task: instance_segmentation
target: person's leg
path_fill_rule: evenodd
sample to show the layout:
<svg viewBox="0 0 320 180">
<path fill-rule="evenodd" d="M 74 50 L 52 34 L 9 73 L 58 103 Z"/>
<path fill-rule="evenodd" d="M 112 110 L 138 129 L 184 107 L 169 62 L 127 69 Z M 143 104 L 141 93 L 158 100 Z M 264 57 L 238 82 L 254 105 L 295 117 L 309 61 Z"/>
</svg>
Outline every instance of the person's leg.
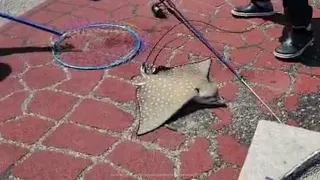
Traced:
<svg viewBox="0 0 320 180">
<path fill-rule="evenodd" d="M 274 15 L 275 13 L 273 9 L 273 6 L 270 0 L 252 0 L 246 5 L 242 6 L 238 6 L 232 9 L 231 13 L 235 16 L 244 17 L 261 17 Z"/>
<path fill-rule="evenodd" d="M 284 5 L 285 13 L 286 18 L 291 28 L 288 36 L 282 41 L 280 46 L 275 49 L 274 55 L 280 58 L 293 58 L 298 56 L 302 54 L 307 47 L 311 45 L 314 39 L 312 30 L 311 29 L 311 22 L 313 10 L 311 6 L 309 5 L 308 0 L 284 0 L 283 5 Z"/>
</svg>

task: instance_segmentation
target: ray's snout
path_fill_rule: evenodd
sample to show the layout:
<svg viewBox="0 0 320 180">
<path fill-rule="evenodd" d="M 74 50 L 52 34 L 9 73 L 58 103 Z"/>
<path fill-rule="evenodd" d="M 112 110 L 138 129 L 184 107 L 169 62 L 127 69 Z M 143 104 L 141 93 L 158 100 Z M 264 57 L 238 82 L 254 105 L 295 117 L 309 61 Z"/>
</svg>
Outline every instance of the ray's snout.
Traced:
<svg viewBox="0 0 320 180">
<path fill-rule="evenodd" d="M 195 102 L 202 104 L 212 105 L 221 106 L 226 105 L 227 101 L 221 96 L 218 93 L 212 96 L 203 97 L 199 96 L 194 98 Z"/>
<path fill-rule="evenodd" d="M 223 97 L 218 94 L 216 94 L 216 96 L 214 98 L 212 103 L 214 104 L 212 105 L 225 105 L 227 102 Z"/>
</svg>

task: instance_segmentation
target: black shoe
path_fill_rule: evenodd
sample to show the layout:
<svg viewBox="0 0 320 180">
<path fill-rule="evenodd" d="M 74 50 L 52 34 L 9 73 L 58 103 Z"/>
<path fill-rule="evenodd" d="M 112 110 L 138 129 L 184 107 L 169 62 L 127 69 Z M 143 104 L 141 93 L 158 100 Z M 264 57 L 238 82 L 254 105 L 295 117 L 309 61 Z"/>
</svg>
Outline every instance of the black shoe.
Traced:
<svg viewBox="0 0 320 180">
<path fill-rule="evenodd" d="M 276 57 L 285 59 L 294 58 L 300 56 L 304 52 L 306 48 L 313 45 L 314 38 L 313 33 L 313 31 L 306 28 L 302 28 L 296 29 L 298 28 L 293 28 L 291 32 L 281 43 L 281 45 L 276 48 L 273 53 Z"/>
<path fill-rule="evenodd" d="M 234 16 L 245 17 L 263 17 L 270 16 L 275 14 L 275 12 L 271 3 L 272 2 L 268 2 L 260 5 L 256 3 L 249 3 L 248 5 L 244 6 L 239 6 L 232 9 L 231 12 Z"/>
</svg>

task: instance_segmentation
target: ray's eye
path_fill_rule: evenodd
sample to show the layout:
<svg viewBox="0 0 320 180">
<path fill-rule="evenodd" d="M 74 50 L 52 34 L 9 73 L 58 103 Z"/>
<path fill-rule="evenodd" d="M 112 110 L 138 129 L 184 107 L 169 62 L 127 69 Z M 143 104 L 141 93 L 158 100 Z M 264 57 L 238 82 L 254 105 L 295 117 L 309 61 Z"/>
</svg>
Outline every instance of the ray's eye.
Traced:
<svg viewBox="0 0 320 180">
<path fill-rule="evenodd" d="M 195 88 L 195 89 L 199 94 L 200 90 L 199 88 Z"/>
</svg>

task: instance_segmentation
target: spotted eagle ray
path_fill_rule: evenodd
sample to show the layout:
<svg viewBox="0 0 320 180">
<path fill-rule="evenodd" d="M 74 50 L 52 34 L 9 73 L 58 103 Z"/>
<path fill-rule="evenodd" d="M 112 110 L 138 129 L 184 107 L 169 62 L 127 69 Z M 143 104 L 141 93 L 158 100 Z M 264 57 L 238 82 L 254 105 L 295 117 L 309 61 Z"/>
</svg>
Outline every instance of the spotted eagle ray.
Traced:
<svg viewBox="0 0 320 180">
<path fill-rule="evenodd" d="M 168 120 L 186 104 L 192 100 L 200 104 L 213 105 L 225 105 L 225 101 L 218 93 L 217 83 L 209 80 L 209 71 L 211 63 L 211 59 L 207 59 L 202 61 L 169 68 L 170 67 L 160 66 L 156 67 L 143 63 L 140 69 L 141 76 L 137 76 L 132 79 L 132 83 L 137 87 L 137 97 L 139 106 L 138 110 L 139 124 L 137 135 L 141 135 L 147 133 L 156 129 L 162 125 Z"/>
</svg>

